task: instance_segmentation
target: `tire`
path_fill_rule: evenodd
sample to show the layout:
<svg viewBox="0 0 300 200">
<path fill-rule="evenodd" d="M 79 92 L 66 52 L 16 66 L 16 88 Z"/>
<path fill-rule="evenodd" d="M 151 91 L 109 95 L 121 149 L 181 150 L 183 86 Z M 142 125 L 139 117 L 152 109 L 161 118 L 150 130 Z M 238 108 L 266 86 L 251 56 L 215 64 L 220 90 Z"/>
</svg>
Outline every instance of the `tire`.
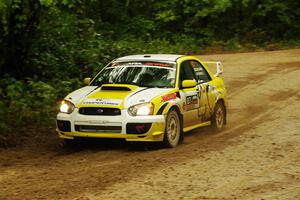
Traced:
<svg viewBox="0 0 300 200">
<path fill-rule="evenodd" d="M 176 147 L 181 140 L 182 136 L 181 131 L 181 126 L 180 119 L 177 112 L 175 110 L 171 110 L 168 114 L 166 120 L 166 126 L 165 131 L 164 138 L 163 142 L 166 147 L 172 148 Z"/>
<path fill-rule="evenodd" d="M 211 119 L 213 129 L 217 131 L 220 131 L 224 129 L 226 122 L 226 112 L 225 107 L 223 103 L 224 102 L 218 101 L 215 107 L 215 109 Z"/>
</svg>

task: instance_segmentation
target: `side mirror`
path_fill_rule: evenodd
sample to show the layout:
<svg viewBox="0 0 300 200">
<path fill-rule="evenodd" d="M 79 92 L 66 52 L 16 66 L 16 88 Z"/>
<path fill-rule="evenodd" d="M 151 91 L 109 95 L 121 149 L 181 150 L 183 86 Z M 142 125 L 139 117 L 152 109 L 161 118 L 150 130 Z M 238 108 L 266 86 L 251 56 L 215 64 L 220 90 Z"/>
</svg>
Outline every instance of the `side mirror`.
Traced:
<svg viewBox="0 0 300 200">
<path fill-rule="evenodd" d="M 89 85 L 91 81 L 91 78 L 84 78 L 84 81 L 83 81 L 85 85 Z"/>
<path fill-rule="evenodd" d="M 216 77 L 217 77 L 223 74 L 223 66 L 221 62 L 216 62 L 216 65 L 217 69 L 216 74 L 213 75 Z"/>
<path fill-rule="evenodd" d="M 192 79 L 194 80 L 184 80 L 182 83 L 182 87 L 185 88 L 191 88 L 196 86 L 197 84 L 196 80 Z"/>
</svg>

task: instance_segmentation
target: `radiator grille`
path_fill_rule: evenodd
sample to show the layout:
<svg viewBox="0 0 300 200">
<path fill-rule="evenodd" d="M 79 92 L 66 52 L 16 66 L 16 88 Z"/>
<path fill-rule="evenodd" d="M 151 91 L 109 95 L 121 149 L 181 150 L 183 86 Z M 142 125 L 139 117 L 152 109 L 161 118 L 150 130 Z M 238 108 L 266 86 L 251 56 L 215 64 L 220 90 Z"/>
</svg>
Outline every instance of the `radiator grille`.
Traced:
<svg viewBox="0 0 300 200">
<path fill-rule="evenodd" d="M 104 126 L 88 125 L 75 125 L 75 130 L 79 132 L 83 132 L 96 133 L 121 133 L 122 127 L 120 126 Z"/>
<path fill-rule="evenodd" d="M 79 113 L 83 115 L 95 115 L 112 116 L 121 115 L 121 110 L 117 108 L 110 108 L 94 107 L 83 107 L 79 109 Z"/>
</svg>

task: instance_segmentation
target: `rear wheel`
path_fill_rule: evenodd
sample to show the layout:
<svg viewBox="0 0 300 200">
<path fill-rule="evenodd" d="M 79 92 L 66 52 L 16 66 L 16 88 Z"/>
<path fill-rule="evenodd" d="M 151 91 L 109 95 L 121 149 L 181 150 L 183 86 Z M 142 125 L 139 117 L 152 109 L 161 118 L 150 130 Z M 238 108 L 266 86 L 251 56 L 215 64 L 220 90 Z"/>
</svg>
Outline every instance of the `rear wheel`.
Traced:
<svg viewBox="0 0 300 200">
<path fill-rule="evenodd" d="M 216 131 L 220 131 L 225 128 L 224 127 L 226 123 L 226 112 L 224 104 L 220 101 L 216 103 L 215 110 L 211 120 L 212 121 L 212 125 L 213 127 Z"/>
<path fill-rule="evenodd" d="M 175 110 L 171 110 L 168 114 L 166 120 L 166 126 L 163 143 L 164 143 L 165 146 L 170 147 L 172 148 L 177 146 L 180 140 L 181 136 L 181 127 L 180 120 L 178 114 Z"/>
</svg>

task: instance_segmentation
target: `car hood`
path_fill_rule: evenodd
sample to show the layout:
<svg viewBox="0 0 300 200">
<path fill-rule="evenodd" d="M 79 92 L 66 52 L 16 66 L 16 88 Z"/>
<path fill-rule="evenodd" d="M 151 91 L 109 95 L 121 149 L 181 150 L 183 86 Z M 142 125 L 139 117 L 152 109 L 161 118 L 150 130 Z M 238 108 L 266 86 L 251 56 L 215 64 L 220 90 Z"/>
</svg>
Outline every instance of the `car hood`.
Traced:
<svg viewBox="0 0 300 200">
<path fill-rule="evenodd" d="M 142 103 L 149 102 L 154 98 L 168 92 L 172 88 L 153 88 L 139 87 L 134 85 L 118 84 L 105 84 L 100 87 L 96 86 L 87 86 L 77 90 L 71 93 L 65 98 L 73 103 L 78 107 L 110 107 L 127 108 L 133 105 Z"/>
</svg>

